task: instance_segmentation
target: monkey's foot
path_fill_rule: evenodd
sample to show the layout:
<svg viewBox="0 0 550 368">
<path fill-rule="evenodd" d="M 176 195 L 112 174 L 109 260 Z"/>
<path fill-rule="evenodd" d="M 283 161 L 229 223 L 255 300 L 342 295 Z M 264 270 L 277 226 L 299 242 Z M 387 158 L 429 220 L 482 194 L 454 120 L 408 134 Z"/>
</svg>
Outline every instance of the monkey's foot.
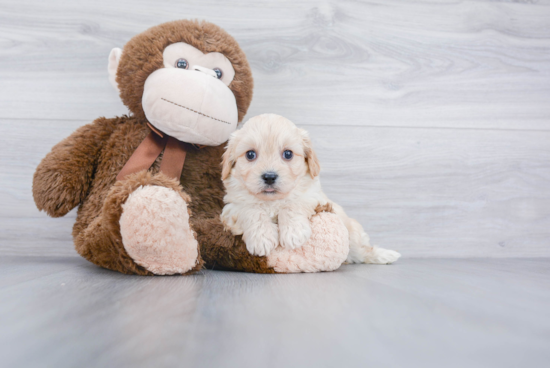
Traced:
<svg viewBox="0 0 550 368">
<path fill-rule="evenodd" d="M 274 268 L 275 272 L 286 273 L 331 271 L 336 270 L 344 263 L 349 252 L 349 235 L 348 231 L 337 215 L 327 212 L 322 212 L 313 216 L 310 222 L 311 224 L 312 234 L 308 241 L 301 247 L 296 249 L 284 248 L 280 246 L 273 250 L 267 258 L 269 266 Z"/>
<path fill-rule="evenodd" d="M 123 212 L 120 218 L 120 228 L 123 244 L 129 256 L 138 264 L 155 274 L 159 275 L 182 274 L 196 266 L 199 257 L 198 250 L 198 243 L 189 225 L 189 215 L 186 202 L 176 191 L 162 186 L 155 186 L 147 185 L 138 188 L 131 194 L 123 205 Z"/>
</svg>

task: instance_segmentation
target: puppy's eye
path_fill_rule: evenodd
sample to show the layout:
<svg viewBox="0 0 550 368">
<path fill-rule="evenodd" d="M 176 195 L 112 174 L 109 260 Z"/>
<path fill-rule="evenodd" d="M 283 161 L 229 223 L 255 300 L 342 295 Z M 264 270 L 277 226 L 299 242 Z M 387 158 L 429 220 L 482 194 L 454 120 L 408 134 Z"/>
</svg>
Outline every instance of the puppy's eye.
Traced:
<svg viewBox="0 0 550 368">
<path fill-rule="evenodd" d="M 251 150 L 246 152 L 246 156 L 247 160 L 252 161 L 256 159 L 257 155 L 255 151 L 253 150 Z"/>
<path fill-rule="evenodd" d="M 187 60 L 183 58 L 181 58 L 176 61 L 175 66 L 176 68 L 187 69 L 189 65 Z"/>
<path fill-rule="evenodd" d="M 216 74 L 218 79 L 221 79 L 223 75 L 223 73 L 221 69 L 219 68 L 215 68 L 213 69 Z"/>
<path fill-rule="evenodd" d="M 293 152 L 290 150 L 285 150 L 283 153 L 283 158 L 286 160 L 291 160 L 293 157 Z"/>
</svg>

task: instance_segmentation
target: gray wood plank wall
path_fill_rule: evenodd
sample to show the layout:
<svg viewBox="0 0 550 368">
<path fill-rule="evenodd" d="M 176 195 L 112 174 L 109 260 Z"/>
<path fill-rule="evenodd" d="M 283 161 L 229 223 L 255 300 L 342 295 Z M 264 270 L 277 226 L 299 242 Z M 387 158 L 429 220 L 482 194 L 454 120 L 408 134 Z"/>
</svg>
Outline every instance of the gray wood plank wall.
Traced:
<svg viewBox="0 0 550 368">
<path fill-rule="evenodd" d="M 363 224 L 376 244 L 397 250 L 410 257 L 550 257 L 550 1 L 277 1 L 121 1 L 1 0 L 0 13 L 0 255 L 75 255 L 70 234 L 75 212 L 62 219 L 51 219 L 36 210 L 30 193 L 33 170 L 51 147 L 78 127 L 100 116 L 110 117 L 128 112 L 107 80 L 106 63 L 110 48 L 123 46 L 133 35 L 162 22 L 183 18 L 206 19 L 223 27 L 237 39 L 249 57 L 255 78 L 255 95 L 248 117 L 267 112 L 282 114 L 310 131 L 321 161 L 324 190 Z"/>
</svg>

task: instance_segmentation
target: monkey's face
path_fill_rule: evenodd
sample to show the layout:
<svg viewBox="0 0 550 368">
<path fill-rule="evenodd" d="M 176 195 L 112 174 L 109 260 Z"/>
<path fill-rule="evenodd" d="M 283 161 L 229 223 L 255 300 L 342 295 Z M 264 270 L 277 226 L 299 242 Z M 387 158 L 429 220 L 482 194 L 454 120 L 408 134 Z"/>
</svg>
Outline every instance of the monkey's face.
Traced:
<svg viewBox="0 0 550 368">
<path fill-rule="evenodd" d="M 143 109 L 148 120 L 151 124 L 163 132 L 185 142 L 208 145 L 218 145 L 226 141 L 231 133 L 236 129 L 238 117 L 237 107 L 235 98 L 228 86 L 231 82 L 235 73 L 231 64 L 222 53 L 204 53 L 188 44 L 180 42 L 168 46 L 163 53 L 164 67 L 150 74 L 145 82 L 142 103 Z"/>
<path fill-rule="evenodd" d="M 109 70 L 113 84 L 119 89 L 124 102 L 137 117 L 146 119 L 157 129 L 184 142 L 208 145 L 219 145 L 226 141 L 244 115 L 251 99 L 252 81 L 248 64 L 244 55 L 234 40 L 217 26 L 205 22 L 177 21 L 155 27 L 132 39 L 123 50 L 113 48 L 109 60 Z"/>
</svg>

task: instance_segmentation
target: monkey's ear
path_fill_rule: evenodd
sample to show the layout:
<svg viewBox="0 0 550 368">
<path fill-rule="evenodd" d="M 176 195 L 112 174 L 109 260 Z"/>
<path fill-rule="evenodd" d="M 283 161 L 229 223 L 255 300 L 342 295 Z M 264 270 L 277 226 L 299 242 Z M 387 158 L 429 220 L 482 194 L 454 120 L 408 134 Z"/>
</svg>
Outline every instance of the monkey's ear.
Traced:
<svg viewBox="0 0 550 368">
<path fill-rule="evenodd" d="M 320 171 L 320 163 L 316 154 L 313 149 L 311 140 L 306 130 L 300 129 L 300 134 L 301 132 L 304 147 L 305 159 L 308 166 L 309 172 L 312 179 L 319 175 Z"/>
<path fill-rule="evenodd" d="M 225 151 L 222 157 L 222 180 L 226 180 L 228 178 L 235 163 L 236 162 L 235 151 L 237 144 L 238 139 L 237 136 L 237 132 L 234 132 L 231 136 L 229 140 Z"/>
<path fill-rule="evenodd" d="M 120 93 L 120 91 L 118 85 L 116 81 L 116 75 L 121 55 L 122 55 L 122 50 L 119 48 L 113 48 L 110 53 L 109 55 L 108 66 L 109 80 L 112 86 Z"/>
</svg>

